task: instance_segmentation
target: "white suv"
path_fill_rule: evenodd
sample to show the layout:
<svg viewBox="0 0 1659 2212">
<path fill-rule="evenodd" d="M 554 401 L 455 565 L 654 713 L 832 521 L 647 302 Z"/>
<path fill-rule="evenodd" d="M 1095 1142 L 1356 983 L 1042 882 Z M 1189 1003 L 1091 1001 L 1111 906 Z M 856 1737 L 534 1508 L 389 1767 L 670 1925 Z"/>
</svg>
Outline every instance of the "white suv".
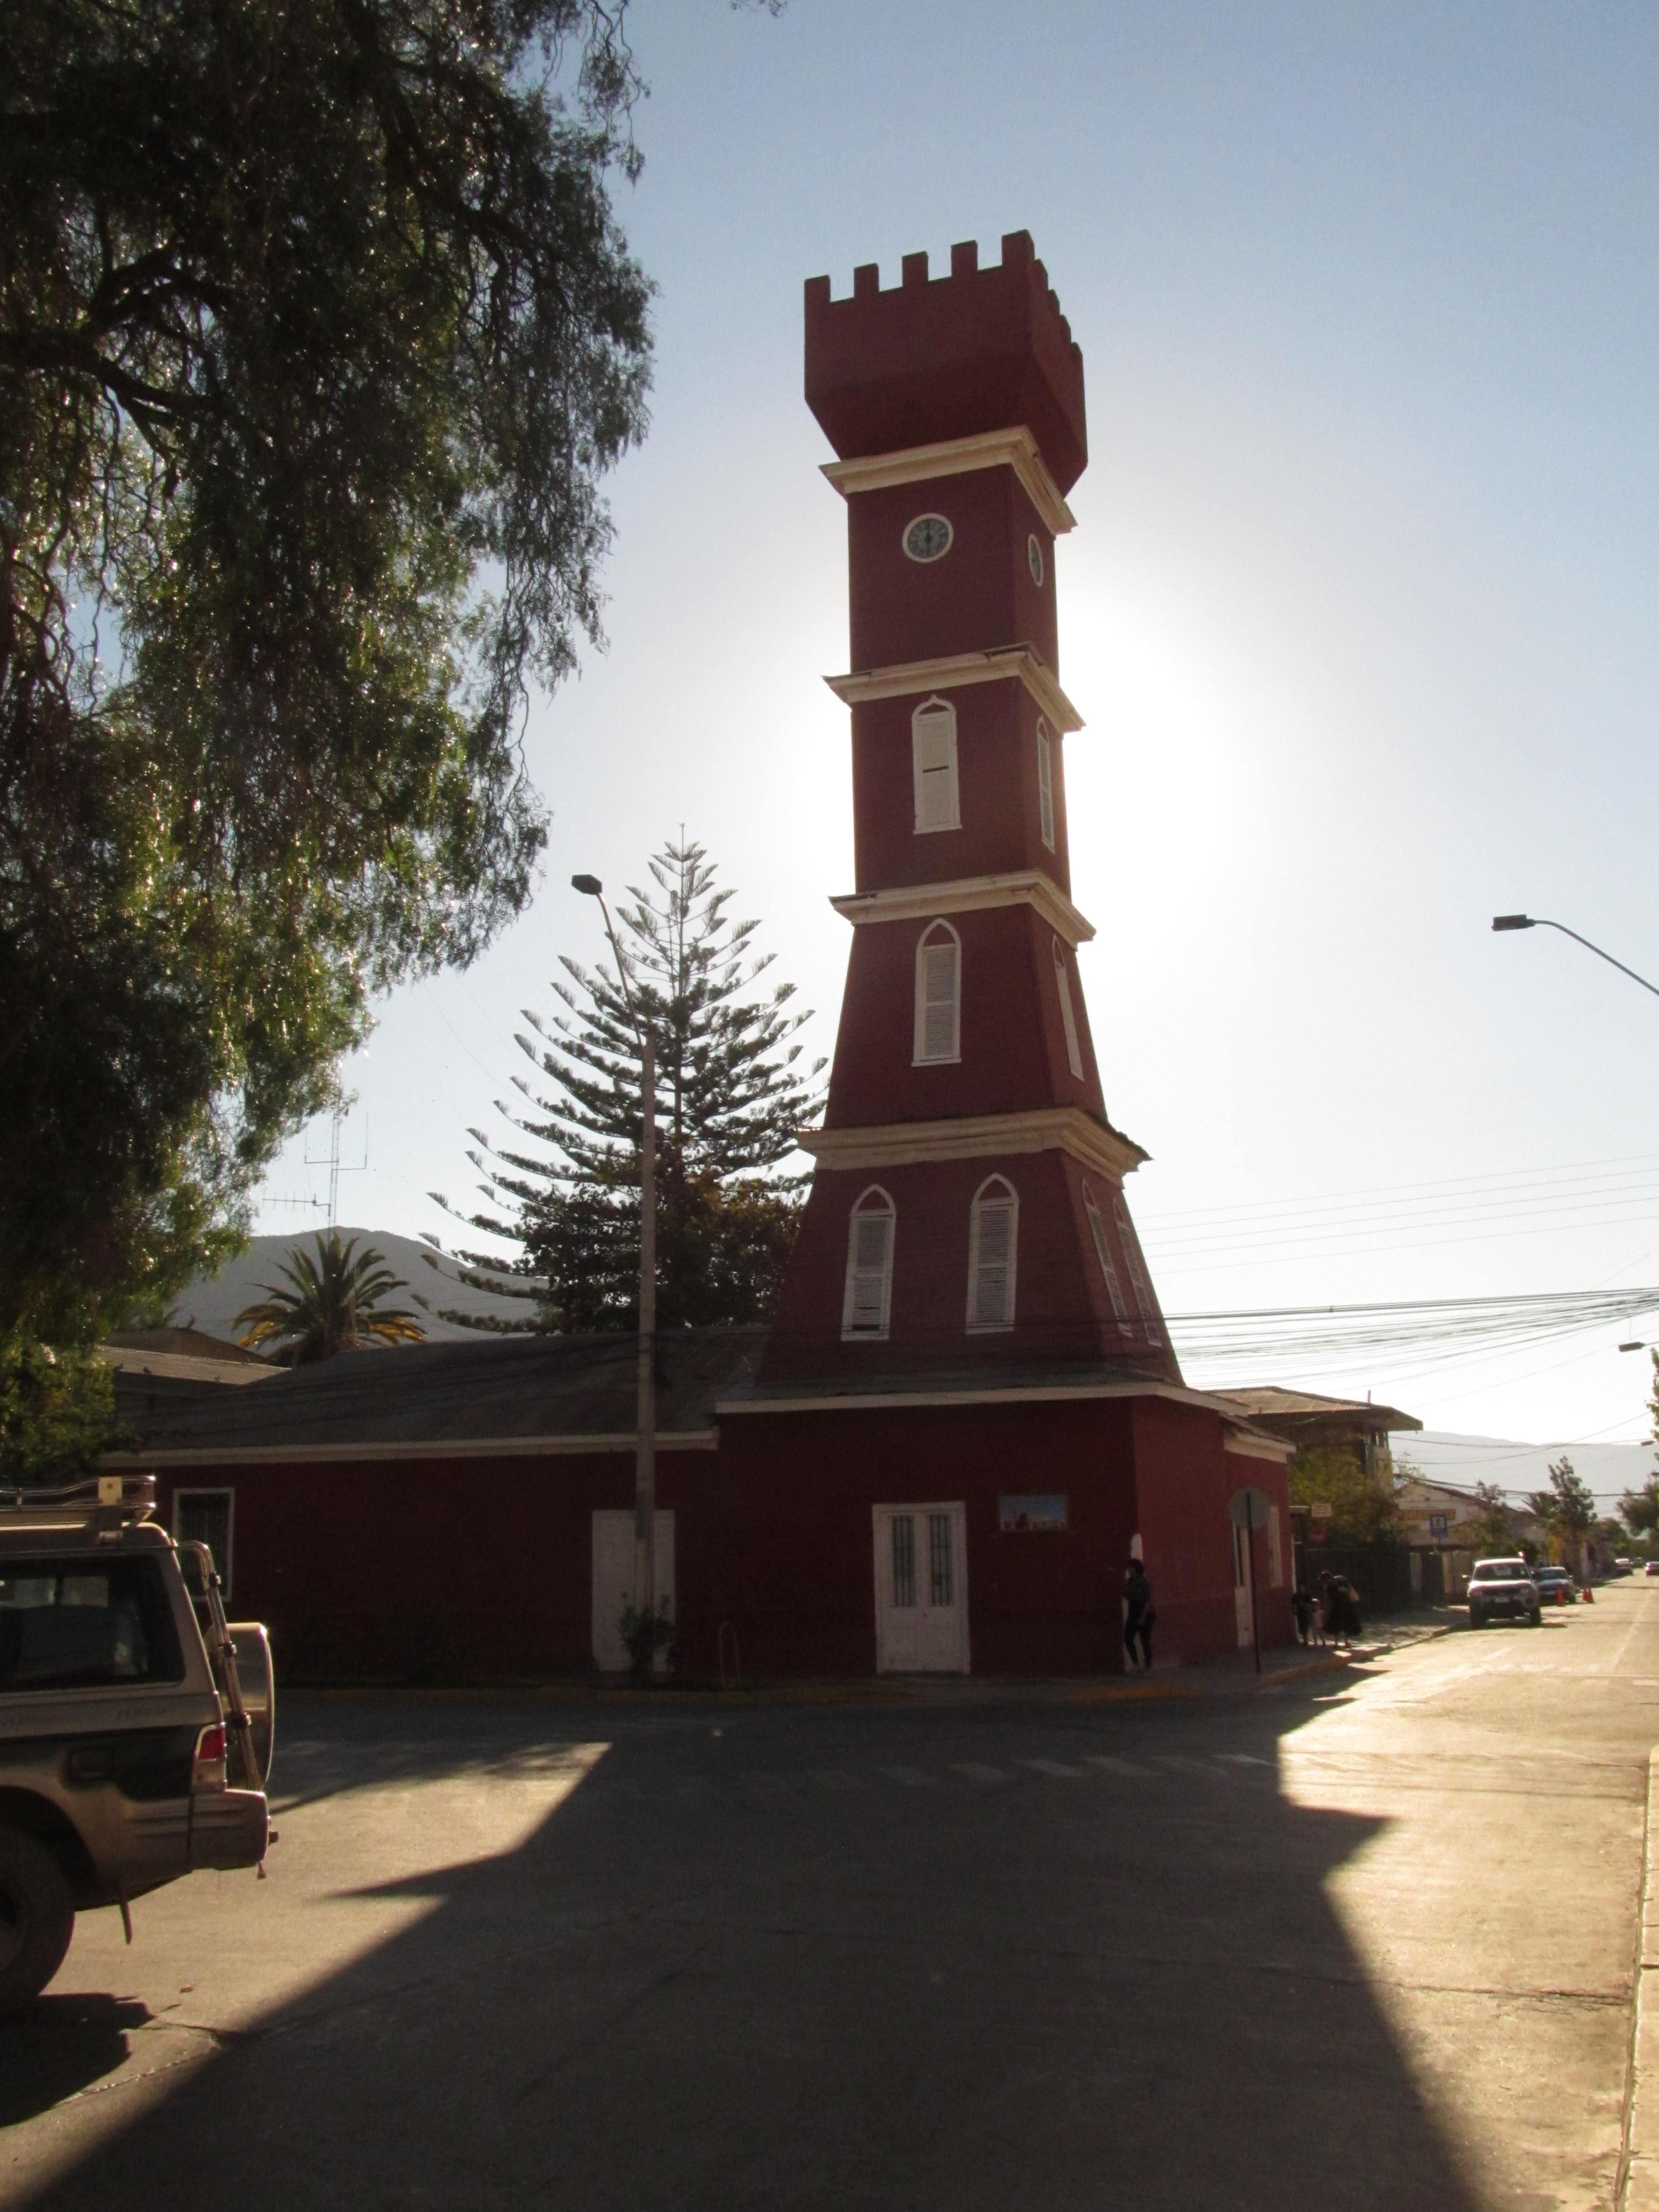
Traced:
<svg viewBox="0 0 1659 2212">
<path fill-rule="evenodd" d="M 1522 1619 L 1536 1626 L 1541 1620 L 1540 1592 L 1527 1560 L 1518 1558 L 1478 1560 L 1474 1566 L 1467 1592 L 1471 1627 L 1480 1627 L 1498 1618 Z"/>
</svg>

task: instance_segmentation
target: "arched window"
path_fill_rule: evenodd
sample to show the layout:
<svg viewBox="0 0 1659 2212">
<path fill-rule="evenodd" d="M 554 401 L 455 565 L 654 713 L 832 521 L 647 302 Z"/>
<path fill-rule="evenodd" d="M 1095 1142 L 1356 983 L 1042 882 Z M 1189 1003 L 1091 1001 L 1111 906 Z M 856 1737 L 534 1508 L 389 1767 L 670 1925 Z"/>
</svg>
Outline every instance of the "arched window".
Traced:
<svg viewBox="0 0 1659 2212">
<path fill-rule="evenodd" d="M 949 702 L 935 696 L 923 702 L 912 715 L 915 828 L 917 834 L 955 830 L 960 827 L 956 711 Z"/>
<path fill-rule="evenodd" d="M 1036 724 L 1036 735 L 1040 830 L 1043 845 L 1052 852 L 1055 848 L 1055 833 L 1053 784 L 1052 744 L 1046 721 L 1039 718 Z"/>
<path fill-rule="evenodd" d="M 1135 1231 L 1121 1194 L 1114 1197 L 1113 1210 L 1120 1242 L 1129 1270 L 1133 1288 L 1146 1337 L 1155 1346 L 1163 1340 L 1161 1321 Z"/>
<path fill-rule="evenodd" d="M 1069 971 L 1061 942 L 1057 936 L 1051 939 L 1056 983 L 1068 1063 L 1072 1075 L 1081 1081 L 1085 1073 L 1079 1032 L 1072 994 Z"/>
<path fill-rule="evenodd" d="M 913 1059 L 917 1065 L 959 1061 L 960 1054 L 961 944 L 955 929 L 942 919 L 929 925 L 919 940 L 916 960 Z"/>
<path fill-rule="evenodd" d="M 873 1185 L 860 1196 L 850 1215 L 842 1325 L 843 1338 L 885 1339 L 889 1331 L 896 1217 L 892 1199 L 884 1189 Z"/>
<path fill-rule="evenodd" d="M 1014 1325 L 1018 1198 L 1012 1185 L 1002 1176 L 993 1176 L 981 1186 L 971 1204 L 967 1326 L 970 1333 L 1008 1329 Z"/>
<path fill-rule="evenodd" d="M 1089 1182 L 1085 1179 L 1081 1187 L 1084 1207 L 1101 1270 L 1106 1285 L 1118 1329 L 1125 1337 L 1131 1334 L 1130 1316 L 1099 1207 Z"/>
</svg>

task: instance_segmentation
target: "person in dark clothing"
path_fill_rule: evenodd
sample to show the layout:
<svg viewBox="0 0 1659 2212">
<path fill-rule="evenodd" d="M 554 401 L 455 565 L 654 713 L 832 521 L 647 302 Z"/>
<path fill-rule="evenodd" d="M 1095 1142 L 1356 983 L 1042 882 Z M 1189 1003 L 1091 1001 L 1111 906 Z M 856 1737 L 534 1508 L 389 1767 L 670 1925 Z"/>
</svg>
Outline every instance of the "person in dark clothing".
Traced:
<svg viewBox="0 0 1659 2212">
<path fill-rule="evenodd" d="M 1132 1670 L 1150 1671 L 1152 1665 L 1151 1632 L 1156 1620 L 1152 1587 L 1141 1560 L 1132 1559 L 1127 1570 L 1124 1584 L 1125 1613 L 1122 1638 Z"/>
<path fill-rule="evenodd" d="M 1324 1604 L 1325 1621 L 1333 1644 L 1351 1647 L 1353 1637 L 1360 1632 L 1362 1626 L 1356 1593 L 1352 1583 L 1340 1575 L 1331 1575 Z"/>
<path fill-rule="evenodd" d="M 1305 1647 L 1310 1644 L 1316 1604 L 1315 1596 L 1304 1580 L 1297 1584 L 1292 1600 L 1295 1624 L 1298 1642 Z"/>
</svg>

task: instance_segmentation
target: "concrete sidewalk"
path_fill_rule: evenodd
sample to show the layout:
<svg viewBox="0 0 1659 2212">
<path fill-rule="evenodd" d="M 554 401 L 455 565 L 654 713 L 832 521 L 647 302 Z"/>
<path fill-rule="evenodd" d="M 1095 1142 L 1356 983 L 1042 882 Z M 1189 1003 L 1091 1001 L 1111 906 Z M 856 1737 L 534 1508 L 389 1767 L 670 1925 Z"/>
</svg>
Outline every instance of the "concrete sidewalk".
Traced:
<svg viewBox="0 0 1659 2212">
<path fill-rule="evenodd" d="M 1262 1650 L 1259 1673 L 1248 1650 L 1226 1661 L 1188 1667 L 1175 1662 L 1156 1663 L 1150 1675 L 1105 1674 L 1094 1677 L 1009 1677 L 937 1675 L 783 1679 L 745 1681 L 724 1688 L 711 1685 L 663 1685 L 642 1690 L 612 1679 L 460 1686 L 304 1686 L 308 1697 L 349 1701 L 365 1698 L 416 1702 L 523 1701 L 689 1711 L 715 1707 L 785 1707 L 799 1705 L 980 1706 L 1124 1703 L 1209 1697 L 1246 1697 L 1376 1660 L 1398 1649 L 1447 1633 L 1467 1621 L 1462 1607 L 1445 1607 L 1372 1622 L 1352 1649 L 1291 1644 Z"/>
</svg>

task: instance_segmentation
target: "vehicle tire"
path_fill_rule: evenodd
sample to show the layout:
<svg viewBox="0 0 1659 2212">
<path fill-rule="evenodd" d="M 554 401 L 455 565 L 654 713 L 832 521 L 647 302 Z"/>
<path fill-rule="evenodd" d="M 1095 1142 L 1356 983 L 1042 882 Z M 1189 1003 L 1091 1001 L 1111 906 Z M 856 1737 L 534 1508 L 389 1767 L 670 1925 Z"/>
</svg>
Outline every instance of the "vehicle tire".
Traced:
<svg viewBox="0 0 1659 2212">
<path fill-rule="evenodd" d="M 19 1830 L 0 1828 L 0 2016 L 27 2006 L 51 1981 L 63 1962 L 73 1931 L 74 1907 L 68 1881 L 52 1854 L 35 1837 Z"/>
</svg>

